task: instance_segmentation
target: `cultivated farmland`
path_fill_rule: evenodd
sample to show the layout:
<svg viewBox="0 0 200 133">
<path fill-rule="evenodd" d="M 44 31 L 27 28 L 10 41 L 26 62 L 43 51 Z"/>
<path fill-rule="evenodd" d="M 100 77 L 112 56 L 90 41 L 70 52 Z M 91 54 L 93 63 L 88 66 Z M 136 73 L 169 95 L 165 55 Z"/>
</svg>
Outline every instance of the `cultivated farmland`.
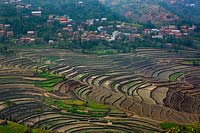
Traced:
<svg viewBox="0 0 200 133">
<path fill-rule="evenodd" d="M 57 132 L 92 132 L 96 131 L 101 132 L 132 132 L 136 133 L 147 132 L 161 132 L 162 130 L 158 125 L 163 122 L 169 122 L 187 124 L 191 124 L 199 121 L 200 115 L 200 93 L 199 88 L 200 72 L 199 74 L 200 67 L 182 63 L 195 55 L 196 51 L 180 51 L 179 54 L 159 49 L 137 49 L 135 53 L 107 55 L 92 55 L 77 53 L 65 50 L 48 49 L 44 50 L 34 49 L 29 50 L 15 50 L 15 55 L 10 57 L 0 56 L 0 119 L 8 119 L 17 123 L 36 128 L 40 128 Z"/>
</svg>

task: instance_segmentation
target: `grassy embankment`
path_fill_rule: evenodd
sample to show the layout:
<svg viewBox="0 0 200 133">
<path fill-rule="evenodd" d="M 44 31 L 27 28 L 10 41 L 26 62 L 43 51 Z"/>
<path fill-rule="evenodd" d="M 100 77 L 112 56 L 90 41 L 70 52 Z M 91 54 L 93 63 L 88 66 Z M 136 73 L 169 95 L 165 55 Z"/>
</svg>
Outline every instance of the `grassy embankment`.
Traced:
<svg viewBox="0 0 200 133">
<path fill-rule="evenodd" d="M 114 108 L 106 105 L 101 104 L 91 101 L 86 102 L 79 100 L 72 99 L 68 100 L 57 100 L 49 98 L 48 98 L 44 100 L 46 101 L 45 102 L 50 105 L 53 105 L 57 107 L 62 110 L 76 114 L 88 115 L 92 117 L 103 117 L 107 116 L 110 111 L 111 110 L 115 110 Z"/>
<path fill-rule="evenodd" d="M 30 131 L 30 129 L 27 127 L 23 125 L 18 124 L 18 123 L 7 121 L 6 123 L 2 124 L 1 125 L 2 120 L 0 120 L 0 133 L 24 133 Z M 31 133 L 53 133 L 52 131 L 37 129 L 32 129 L 31 128 Z"/>
<path fill-rule="evenodd" d="M 178 73 L 174 73 L 170 75 L 169 80 L 172 82 L 176 82 L 178 78 L 182 76 L 183 75 L 185 74 L 181 72 L 176 72 Z"/>
<path fill-rule="evenodd" d="M 58 83 L 64 80 L 64 78 L 60 76 L 58 76 L 54 74 L 47 72 L 46 72 L 39 70 L 33 70 L 36 74 L 36 76 L 42 78 L 46 78 L 46 80 L 42 81 L 35 81 L 34 84 L 39 87 L 44 88 L 46 90 L 50 91 L 54 90 L 54 86 Z"/>
<path fill-rule="evenodd" d="M 200 123 L 198 122 L 197 122 L 192 125 L 182 125 L 173 123 L 169 123 L 165 122 L 167 123 L 161 123 L 160 126 L 163 130 L 165 130 L 166 133 L 200 133 Z"/>
</svg>

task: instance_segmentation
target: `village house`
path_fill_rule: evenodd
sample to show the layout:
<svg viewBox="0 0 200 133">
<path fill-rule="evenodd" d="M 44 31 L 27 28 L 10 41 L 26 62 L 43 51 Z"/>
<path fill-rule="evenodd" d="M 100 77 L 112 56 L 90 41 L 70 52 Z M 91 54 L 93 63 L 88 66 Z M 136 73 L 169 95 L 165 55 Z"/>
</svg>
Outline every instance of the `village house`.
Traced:
<svg viewBox="0 0 200 133">
<path fill-rule="evenodd" d="M 97 26 L 97 29 L 99 32 L 103 30 L 105 28 L 103 26 L 99 26 L 98 28 Z"/>
<path fill-rule="evenodd" d="M 77 26 L 77 30 L 80 31 L 84 31 L 83 27 L 80 25 L 81 26 Z"/>
<path fill-rule="evenodd" d="M 7 37 L 13 37 L 13 31 L 7 31 L 6 34 Z"/>
<path fill-rule="evenodd" d="M 68 21 L 66 17 L 59 17 L 59 23 L 62 24 L 66 24 Z"/>
<path fill-rule="evenodd" d="M 3 30 L 4 28 L 4 24 L 0 24 L 0 30 Z"/>
<path fill-rule="evenodd" d="M 83 6 L 83 1 L 79 1 L 77 4 L 77 6 Z"/>
<path fill-rule="evenodd" d="M 101 21 L 107 21 L 107 18 L 101 18 Z"/>
<path fill-rule="evenodd" d="M 25 8 L 27 6 L 24 4 L 18 4 L 14 7 L 16 7 L 16 9 L 19 9 L 17 10 Z"/>
<path fill-rule="evenodd" d="M 166 34 L 171 34 L 172 33 L 171 30 L 167 29 L 165 31 Z"/>
<path fill-rule="evenodd" d="M 188 27 L 185 25 L 180 26 L 180 30 L 174 25 L 169 25 L 167 26 L 163 26 L 159 29 L 144 29 L 144 34 L 147 35 L 152 35 L 152 38 L 159 38 L 161 39 L 165 37 L 163 36 L 167 36 L 175 38 L 180 38 L 184 36 L 188 36 L 189 34 L 193 33 L 196 27 L 195 25 L 194 25 L 190 27 Z"/>
<path fill-rule="evenodd" d="M 192 26 L 188 28 L 188 32 L 193 33 L 197 27 L 194 25 L 192 25 Z"/>
<path fill-rule="evenodd" d="M 29 37 L 21 37 L 19 41 L 21 42 L 19 43 L 29 43 L 35 40 Z"/>
<path fill-rule="evenodd" d="M 25 7 L 27 9 L 29 9 L 33 6 L 30 4 L 26 4 Z"/>
<path fill-rule="evenodd" d="M 97 30 L 100 34 L 107 34 L 107 30 L 105 26 L 99 26 L 98 25 Z"/>
<path fill-rule="evenodd" d="M 58 38 L 59 37 L 62 37 L 62 33 L 58 32 L 60 33 L 57 33 Z"/>
<path fill-rule="evenodd" d="M 96 22 L 99 22 L 101 20 L 99 19 L 95 19 Z"/>
<path fill-rule="evenodd" d="M 5 31 L 4 30 L 0 30 L 0 37 L 3 37 L 5 35 Z"/>
<path fill-rule="evenodd" d="M 171 43 L 165 43 L 165 46 L 168 47 L 172 47 L 174 45 Z"/>
<path fill-rule="evenodd" d="M 157 34 L 159 35 L 152 35 L 152 39 L 163 39 L 163 35 L 161 34 Z"/>
<path fill-rule="evenodd" d="M 42 11 L 32 11 L 32 15 L 35 16 L 42 16 Z"/>
<path fill-rule="evenodd" d="M 181 38 L 183 34 L 179 32 L 177 33 L 175 33 L 175 37 L 177 38 Z"/>
<path fill-rule="evenodd" d="M 195 7 L 197 5 L 193 3 L 188 3 L 190 4 L 186 4 L 186 7 Z"/>
<path fill-rule="evenodd" d="M 67 30 L 67 32 L 72 31 L 73 31 L 73 28 L 71 27 L 66 26 L 68 27 L 64 27 L 62 30 L 66 32 Z"/>
<path fill-rule="evenodd" d="M 150 35 L 151 33 L 151 29 L 144 29 L 144 34 L 146 35 Z"/>
<path fill-rule="evenodd" d="M 95 20 L 93 19 L 88 19 L 85 24 L 89 26 L 94 25 Z"/>
<path fill-rule="evenodd" d="M 123 33 L 118 31 L 114 31 L 112 34 L 112 39 L 115 40 L 121 40 L 123 37 Z"/>
<path fill-rule="evenodd" d="M 109 25 L 105 28 L 108 28 L 106 29 L 110 31 L 111 30 L 113 30 L 113 25 Z"/>
<path fill-rule="evenodd" d="M 56 16 L 54 15 L 49 15 L 48 18 L 47 23 L 51 23 L 55 21 L 56 20 Z"/>
<path fill-rule="evenodd" d="M 136 39 L 137 38 L 141 38 L 141 35 L 139 34 L 131 34 L 129 37 L 129 41 L 132 41 Z"/>
<path fill-rule="evenodd" d="M 9 24 L 5 24 L 4 27 L 5 30 L 9 30 L 11 27 L 11 25 Z"/>
<path fill-rule="evenodd" d="M 54 43 L 54 41 L 53 40 L 49 40 L 48 43 L 49 45 L 53 45 Z"/>
<path fill-rule="evenodd" d="M 52 20 L 56 17 L 53 15 L 49 15 L 48 18 L 50 20 Z"/>
<path fill-rule="evenodd" d="M 159 30 L 157 29 L 151 29 L 151 34 L 158 34 L 159 32 Z"/>
<path fill-rule="evenodd" d="M 35 35 L 35 31 L 27 31 L 28 38 L 29 37 L 34 37 Z"/>
<path fill-rule="evenodd" d="M 159 29 L 159 33 L 164 35 L 165 33 L 166 28 L 163 26 Z"/>
<path fill-rule="evenodd" d="M 169 24 L 168 29 L 172 30 L 177 29 L 175 25 L 170 25 Z"/>
<path fill-rule="evenodd" d="M 116 28 L 120 29 L 121 27 L 121 25 L 116 25 Z"/>
<path fill-rule="evenodd" d="M 18 3 L 22 1 L 23 0 L 9 0 L 9 3 Z"/>
<path fill-rule="evenodd" d="M 91 31 L 86 31 L 82 34 L 81 39 L 81 40 L 86 41 L 95 40 L 99 40 L 100 38 L 100 36 L 95 33 L 97 32 Z"/>
<path fill-rule="evenodd" d="M 68 32 L 72 32 L 73 30 L 72 24 L 68 24 L 65 28 L 64 26 L 62 30 L 66 32 L 67 31 Z"/>
<path fill-rule="evenodd" d="M 181 26 L 181 31 L 186 33 L 189 32 L 189 31 L 186 25 L 182 25 L 184 26 Z"/>
</svg>

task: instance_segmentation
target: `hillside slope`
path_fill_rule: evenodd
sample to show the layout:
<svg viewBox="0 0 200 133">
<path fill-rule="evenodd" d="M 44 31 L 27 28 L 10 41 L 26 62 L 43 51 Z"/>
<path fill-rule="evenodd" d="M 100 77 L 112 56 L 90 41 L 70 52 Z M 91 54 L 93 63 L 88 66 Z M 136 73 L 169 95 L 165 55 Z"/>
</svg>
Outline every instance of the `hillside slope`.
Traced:
<svg viewBox="0 0 200 133">
<path fill-rule="evenodd" d="M 146 2 L 147 1 L 129 0 L 122 0 L 124 1 L 118 0 L 100 0 L 103 4 L 108 6 L 109 7 L 115 12 L 120 13 L 118 14 L 123 15 L 130 20 L 134 22 L 138 22 L 143 23 L 149 22 L 149 21 L 157 25 L 157 24 L 168 23 L 174 22 L 179 19 L 179 17 L 171 12 L 167 10 L 161 6 L 156 2 L 152 1 Z"/>
<path fill-rule="evenodd" d="M 114 11 L 122 15 L 127 17 L 130 20 L 134 22 L 138 22 L 145 23 L 149 21 L 155 24 L 171 23 L 179 21 L 183 21 L 199 23 L 200 21 L 200 2 L 197 0 L 183 0 L 185 1 L 177 0 L 122 0 L 99 0 L 100 2 L 109 7 Z"/>
<path fill-rule="evenodd" d="M 75 20 L 84 20 L 94 18 L 98 18 L 105 17 L 110 19 L 111 20 L 120 20 L 121 18 L 117 13 L 113 13 L 108 7 L 106 7 L 103 5 L 97 0 L 84 0 L 80 1 L 76 0 L 61 0 L 57 1 L 51 0 L 33 0 L 35 1 L 27 0 L 22 1 L 24 2 L 32 5 L 32 8 L 38 9 L 36 8 L 41 7 L 44 13 L 49 14 L 53 14 L 66 15 L 70 17 Z"/>
<path fill-rule="evenodd" d="M 190 21 L 194 23 L 194 22 L 196 23 L 200 23 L 200 1 L 196 0 L 186 0 L 182 1 L 178 0 L 163 0 L 165 1 L 160 1 L 159 4 L 161 6 L 167 10 L 168 10 L 176 14 L 182 18 L 182 20 L 186 21 Z"/>
</svg>

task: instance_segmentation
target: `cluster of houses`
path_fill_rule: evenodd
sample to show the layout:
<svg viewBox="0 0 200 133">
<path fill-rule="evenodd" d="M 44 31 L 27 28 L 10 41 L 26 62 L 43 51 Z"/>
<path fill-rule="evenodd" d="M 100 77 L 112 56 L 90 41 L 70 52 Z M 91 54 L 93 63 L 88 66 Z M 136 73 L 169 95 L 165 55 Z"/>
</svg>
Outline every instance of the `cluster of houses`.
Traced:
<svg viewBox="0 0 200 133">
<path fill-rule="evenodd" d="M 152 29 L 144 29 L 144 34 L 150 36 L 154 39 L 162 39 L 166 37 L 180 38 L 186 36 L 187 36 L 192 33 L 193 33 L 196 28 L 196 27 L 197 26 L 193 25 L 189 27 L 185 25 L 184 25 L 179 28 L 176 27 L 178 26 L 173 25 L 169 25 L 167 26 L 163 26 L 159 29 L 154 28 Z"/>
<path fill-rule="evenodd" d="M 120 40 L 132 41 L 138 38 L 143 40 L 143 36 L 151 36 L 152 39 L 163 39 L 167 37 L 175 38 L 179 38 L 190 35 L 191 34 L 195 31 L 196 27 L 195 25 L 189 26 L 184 25 L 178 28 L 177 26 L 173 25 L 163 26 L 159 29 L 155 28 L 151 29 L 146 29 L 142 32 L 136 27 L 129 24 L 126 24 L 122 22 L 120 23 L 115 24 L 114 22 L 107 21 L 106 17 L 101 19 L 90 19 L 83 23 L 83 25 L 77 27 L 76 31 L 72 28 L 72 24 L 69 24 L 61 30 L 64 31 L 60 34 L 66 34 L 70 37 L 71 40 L 75 40 L 80 39 L 83 41 L 98 40 L 105 40 L 109 42 Z M 95 30 L 89 31 L 84 29 L 85 26 L 94 26 L 98 21 L 98 25 Z M 103 23 L 106 22 L 108 23 Z"/>
<path fill-rule="evenodd" d="M 15 3 L 19 3 L 23 0 L 1 0 L 0 3 L 9 4 Z"/>
<path fill-rule="evenodd" d="M 10 24 L 0 24 L 0 37 L 12 37 L 14 33 L 13 32 Z"/>
<path fill-rule="evenodd" d="M 87 41 L 100 40 L 104 40 L 110 42 L 118 40 L 126 39 L 127 40 L 132 40 L 136 38 L 141 38 L 141 36 L 142 35 L 138 34 L 138 28 L 129 24 L 126 24 L 122 22 L 118 22 L 116 25 L 114 21 L 108 21 L 107 18 L 101 18 L 99 19 L 89 19 L 84 22 L 80 25 L 74 28 L 73 23 L 69 23 L 63 27 L 61 33 L 59 33 L 59 37 L 61 34 L 61 36 L 65 34 L 69 37 L 69 40 L 76 40 L 81 39 L 81 41 Z M 92 27 L 92 31 L 91 29 L 90 27 Z M 86 30 L 89 29 L 91 30 Z"/>
<path fill-rule="evenodd" d="M 27 31 L 26 35 L 25 35 L 21 37 L 20 37 L 18 41 L 21 43 L 30 43 L 35 41 L 36 33 L 35 31 Z"/>
<path fill-rule="evenodd" d="M 47 21 L 47 23 L 59 22 L 61 24 L 67 24 L 71 22 L 72 21 L 74 21 L 67 16 L 66 15 L 62 16 L 53 15 L 49 15 Z"/>
<path fill-rule="evenodd" d="M 171 4 L 177 4 L 177 2 L 181 2 L 183 4 L 187 7 L 195 7 L 196 5 L 196 3 L 191 1 L 191 2 L 184 0 L 169 0 L 167 1 Z M 163 0 L 161 0 L 161 1 L 162 1 Z"/>
<path fill-rule="evenodd" d="M 163 39 L 167 37 L 180 38 L 184 36 L 188 36 L 195 31 L 196 27 L 195 25 L 189 26 L 184 25 L 180 27 L 178 27 L 174 25 L 163 26 L 159 29 L 155 28 L 151 29 L 142 29 L 137 26 L 136 26 L 122 22 L 109 21 L 107 18 L 103 17 L 101 18 L 89 19 L 85 21 L 80 24 L 78 24 L 69 17 L 66 15 L 61 16 L 55 15 L 49 15 L 47 19 L 46 24 L 54 24 L 54 22 L 58 23 L 61 25 L 55 32 L 57 36 L 54 36 L 54 38 L 50 38 L 47 43 L 51 45 L 58 41 L 64 40 L 64 35 L 69 40 L 94 41 L 92 40 L 104 40 L 109 42 L 118 41 L 125 41 L 127 42 L 132 41 L 136 39 L 143 39 L 144 36 L 149 36 L 154 39 Z M 17 42 L 22 43 L 28 43 L 35 42 L 37 38 L 38 39 L 43 40 L 43 38 L 39 38 L 36 33 L 39 31 L 35 31 L 31 30 L 24 35 L 20 37 L 18 37 Z M 43 16 L 42 15 L 42 10 L 39 6 L 36 10 L 32 10 L 30 9 L 31 5 L 27 5 L 22 3 L 21 0 L 4 0 L 10 3 L 14 2 L 19 4 L 16 4 L 16 8 L 29 8 L 32 16 L 39 17 Z M 0 24 L 0 37 L 11 37 L 13 36 L 13 32 L 11 28 L 11 25 L 7 24 Z M 79 0 L 78 5 L 81 6 L 85 3 Z"/>
<path fill-rule="evenodd" d="M 47 22 L 48 23 L 50 23 L 56 21 L 62 25 L 62 29 L 58 29 L 59 32 L 56 33 L 57 37 L 55 35 L 55 38 L 51 38 L 47 43 L 51 45 L 55 43 L 56 41 L 65 40 L 62 38 L 66 35 L 68 40 L 80 40 L 84 42 L 85 41 L 104 40 L 109 42 L 118 41 L 126 41 L 126 42 L 135 40 L 136 39 L 143 39 L 143 36 L 149 36 L 154 39 L 164 39 L 165 37 L 169 37 L 180 38 L 184 36 L 187 36 L 194 32 L 197 26 L 193 25 L 188 27 L 189 26 L 184 25 L 178 28 L 174 25 L 163 26 L 159 29 L 153 28 L 155 29 L 144 29 L 144 31 L 138 29 L 138 27 L 128 24 L 121 22 L 116 23 L 111 21 L 108 21 L 107 18 L 95 19 L 89 19 L 84 22 L 80 25 L 75 27 L 74 25 L 74 21 L 68 17 L 64 16 L 59 16 L 49 15 Z M 19 38 L 18 37 L 18 42 L 21 43 L 30 43 L 36 41 L 37 37 L 37 31 L 33 31 L 31 30 L 26 32 L 26 34 Z M 8 37 L 12 37 L 13 35 L 13 31 L 11 30 L 11 26 L 8 24 L 0 24 L 0 37 L 4 36 Z M 85 30 L 89 28 L 87 27 L 95 27 L 94 29 L 90 30 Z"/>
</svg>

